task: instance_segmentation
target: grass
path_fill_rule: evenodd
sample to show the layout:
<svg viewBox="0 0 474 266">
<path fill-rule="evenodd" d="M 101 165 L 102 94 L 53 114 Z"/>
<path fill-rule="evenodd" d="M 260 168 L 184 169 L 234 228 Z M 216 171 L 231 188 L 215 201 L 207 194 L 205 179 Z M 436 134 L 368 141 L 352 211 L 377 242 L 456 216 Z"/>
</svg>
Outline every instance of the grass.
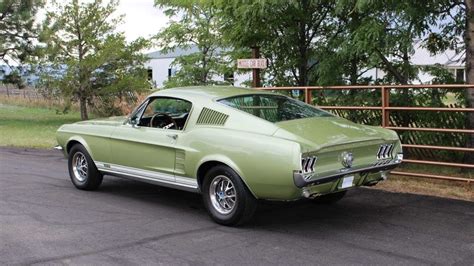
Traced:
<svg viewBox="0 0 474 266">
<path fill-rule="evenodd" d="M 470 201 L 474 201 L 474 182 L 469 183 L 463 182 L 459 182 L 420 178 L 392 175 L 387 180 L 376 185 L 374 188 L 392 192 L 418 194 L 457 199 Z"/>
<path fill-rule="evenodd" d="M 55 133 L 58 128 L 63 124 L 75 122 L 80 120 L 80 114 L 77 104 L 66 105 L 64 101 L 55 99 L 49 99 L 32 95 L 28 96 L 28 94 L 22 95 L 20 94 L 8 96 L 0 93 L 0 146 L 28 147 L 33 148 L 50 148 L 56 145 Z M 124 114 L 128 114 L 136 104 L 131 105 L 117 100 L 117 106 Z M 146 94 L 138 94 L 137 97 L 139 102 L 145 99 Z M 68 112 L 64 114 L 66 107 Z M 88 114 L 92 117 L 96 115 Z"/>
<path fill-rule="evenodd" d="M 57 110 L 37 107 L 31 107 L 8 105 L 0 102 L 0 146 L 30 147 L 35 148 L 50 148 L 56 145 L 55 132 L 62 124 L 74 122 L 80 120 L 80 114 L 77 112 L 72 112 L 65 114 L 57 114 Z"/>
<path fill-rule="evenodd" d="M 451 176 L 455 177 L 470 178 L 474 181 L 474 170 L 470 169 L 465 169 L 465 171 L 461 171 L 461 168 L 456 167 L 442 166 L 425 165 L 421 164 L 403 163 L 397 170 L 417 173 L 421 173 Z M 462 161 L 458 161 L 458 163 L 463 163 Z"/>
<path fill-rule="evenodd" d="M 42 108 L 58 110 L 60 112 L 64 110 L 66 105 L 63 100 L 53 99 L 48 99 L 43 97 L 39 97 L 35 96 L 27 97 L 20 95 L 12 95 L 8 96 L 0 93 L 0 103 L 7 105 L 17 106 Z M 67 107 L 75 111 L 79 111 L 77 104 L 72 104 Z"/>
<path fill-rule="evenodd" d="M 409 193 L 429 195 L 463 200 L 474 201 L 474 170 L 467 170 L 463 172 L 458 168 L 453 167 L 433 166 L 414 164 L 404 164 L 396 170 L 420 173 L 429 173 L 439 175 L 443 175 L 456 177 L 471 178 L 472 182 L 468 183 L 464 182 L 451 181 L 404 176 L 393 175 L 386 181 L 379 184 L 374 188 L 395 192 Z"/>
</svg>

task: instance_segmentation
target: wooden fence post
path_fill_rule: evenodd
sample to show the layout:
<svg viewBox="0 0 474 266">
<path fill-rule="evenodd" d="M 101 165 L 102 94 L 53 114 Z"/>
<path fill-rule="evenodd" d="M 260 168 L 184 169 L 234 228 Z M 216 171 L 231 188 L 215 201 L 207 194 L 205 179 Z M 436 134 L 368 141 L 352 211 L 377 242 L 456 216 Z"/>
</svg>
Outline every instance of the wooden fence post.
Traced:
<svg viewBox="0 0 474 266">
<path fill-rule="evenodd" d="M 312 96 L 311 91 L 310 89 L 306 87 L 305 90 L 305 102 L 308 104 L 312 105 Z"/>
<path fill-rule="evenodd" d="M 386 109 L 389 107 L 389 102 L 390 88 L 389 88 L 382 86 L 381 89 L 382 112 L 382 127 L 386 127 L 390 126 L 390 115 L 389 110 Z"/>
</svg>

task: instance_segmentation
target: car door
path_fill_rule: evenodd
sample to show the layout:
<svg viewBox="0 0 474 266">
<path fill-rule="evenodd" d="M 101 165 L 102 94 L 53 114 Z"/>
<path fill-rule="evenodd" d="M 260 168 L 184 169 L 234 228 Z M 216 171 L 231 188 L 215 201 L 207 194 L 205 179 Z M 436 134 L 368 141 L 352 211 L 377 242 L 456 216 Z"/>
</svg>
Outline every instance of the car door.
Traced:
<svg viewBox="0 0 474 266">
<path fill-rule="evenodd" d="M 109 165 L 115 172 L 148 177 L 153 178 L 166 179 L 166 181 L 174 181 L 175 164 L 176 156 L 176 141 L 182 133 L 188 116 L 191 109 L 191 102 L 180 99 L 167 97 L 154 97 L 147 100 L 130 118 L 127 123 L 117 127 L 112 134 L 110 143 L 111 151 L 111 165 Z M 170 125 L 169 118 L 177 123 Z"/>
</svg>

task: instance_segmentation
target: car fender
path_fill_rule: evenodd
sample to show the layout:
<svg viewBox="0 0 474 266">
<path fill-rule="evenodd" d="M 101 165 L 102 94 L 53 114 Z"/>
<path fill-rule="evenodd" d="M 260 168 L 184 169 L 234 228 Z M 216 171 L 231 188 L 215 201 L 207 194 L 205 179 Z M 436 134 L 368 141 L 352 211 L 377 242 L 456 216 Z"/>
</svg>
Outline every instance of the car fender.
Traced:
<svg viewBox="0 0 474 266">
<path fill-rule="evenodd" d="M 247 183 L 246 178 L 241 170 L 238 166 L 232 159 L 227 156 L 220 154 L 211 154 L 203 157 L 198 163 L 195 172 L 196 179 L 198 176 L 198 171 L 199 169 L 204 163 L 212 161 L 216 161 L 226 165 L 236 172 L 239 175 L 246 186 L 255 198 L 257 198 L 255 194 Z"/>
<path fill-rule="evenodd" d="M 68 146 L 71 141 L 79 142 L 82 146 L 84 146 L 87 151 L 93 160 L 94 160 L 94 155 L 92 151 L 87 143 L 83 137 L 76 135 L 75 136 L 71 136 L 66 142 L 65 149 Z"/>
</svg>

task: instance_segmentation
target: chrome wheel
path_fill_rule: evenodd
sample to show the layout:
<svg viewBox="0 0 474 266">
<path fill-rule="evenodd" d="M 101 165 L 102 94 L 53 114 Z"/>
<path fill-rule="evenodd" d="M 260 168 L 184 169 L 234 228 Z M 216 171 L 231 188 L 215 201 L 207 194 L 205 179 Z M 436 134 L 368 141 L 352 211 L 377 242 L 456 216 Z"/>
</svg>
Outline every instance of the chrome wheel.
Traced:
<svg viewBox="0 0 474 266">
<path fill-rule="evenodd" d="M 80 152 L 76 152 L 73 157 L 72 161 L 72 165 L 74 177 L 76 179 L 80 182 L 84 182 L 87 178 L 88 168 L 87 160 L 84 154 Z"/>
<path fill-rule="evenodd" d="M 236 204 L 237 198 L 236 191 L 234 185 L 231 180 L 227 177 L 223 175 L 217 175 L 211 182 L 209 192 L 210 199 L 213 206 L 215 210 L 222 214 L 229 214 L 234 208 Z"/>
</svg>

